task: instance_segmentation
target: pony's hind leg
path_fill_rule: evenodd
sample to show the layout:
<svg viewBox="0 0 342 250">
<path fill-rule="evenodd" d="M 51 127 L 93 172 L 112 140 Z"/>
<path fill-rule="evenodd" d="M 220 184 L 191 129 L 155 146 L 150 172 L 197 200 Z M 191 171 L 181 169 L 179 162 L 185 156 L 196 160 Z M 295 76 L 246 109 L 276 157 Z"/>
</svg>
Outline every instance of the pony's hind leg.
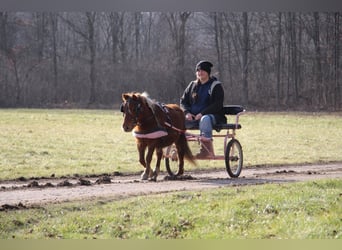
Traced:
<svg viewBox="0 0 342 250">
<path fill-rule="evenodd" d="M 179 176 L 184 174 L 184 158 L 185 158 L 193 164 L 196 165 L 196 163 L 195 159 L 192 154 L 191 150 L 184 134 L 181 134 L 178 140 L 175 144 L 176 144 L 177 151 L 178 153 L 179 163 L 178 167 L 179 167 L 178 171 L 176 175 Z"/>
<path fill-rule="evenodd" d="M 176 144 L 177 151 L 178 155 L 178 173 L 177 171 L 176 176 L 180 176 L 184 174 L 184 155 L 185 153 L 183 148 L 182 145 Z"/>
<path fill-rule="evenodd" d="M 155 168 L 153 172 L 153 178 L 152 176 L 151 180 L 156 181 L 160 171 L 160 166 L 161 160 L 163 153 L 162 148 L 156 148 L 156 151 L 157 159 Z"/>
</svg>

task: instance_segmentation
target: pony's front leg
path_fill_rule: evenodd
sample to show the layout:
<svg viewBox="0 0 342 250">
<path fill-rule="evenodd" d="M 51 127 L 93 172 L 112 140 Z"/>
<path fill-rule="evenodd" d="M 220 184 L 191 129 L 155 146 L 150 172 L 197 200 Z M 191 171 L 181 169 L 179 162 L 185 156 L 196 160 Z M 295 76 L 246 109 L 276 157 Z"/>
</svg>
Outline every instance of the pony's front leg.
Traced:
<svg viewBox="0 0 342 250">
<path fill-rule="evenodd" d="M 147 177 L 151 179 L 153 176 L 153 172 L 151 168 L 151 163 L 153 155 L 153 154 L 155 147 L 153 146 L 148 146 L 148 148 L 146 158 L 146 172 L 147 172 L 147 169 L 149 169 L 149 171 L 150 172 L 146 173 L 149 176 Z"/>
<path fill-rule="evenodd" d="M 146 145 L 145 145 L 141 143 L 137 145 L 139 154 L 139 160 L 140 164 L 144 167 L 144 171 L 141 175 L 141 180 L 147 180 L 151 171 L 150 170 L 152 169 L 148 168 L 147 169 L 147 165 L 145 159 L 145 155 Z"/>
<path fill-rule="evenodd" d="M 162 148 L 156 148 L 156 151 L 157 159 L 155 168 L 153 172 L 153 176 L 151 180 L 156 181 L 160 171 L 160 165 L 163 153 Z"/>
</svg>

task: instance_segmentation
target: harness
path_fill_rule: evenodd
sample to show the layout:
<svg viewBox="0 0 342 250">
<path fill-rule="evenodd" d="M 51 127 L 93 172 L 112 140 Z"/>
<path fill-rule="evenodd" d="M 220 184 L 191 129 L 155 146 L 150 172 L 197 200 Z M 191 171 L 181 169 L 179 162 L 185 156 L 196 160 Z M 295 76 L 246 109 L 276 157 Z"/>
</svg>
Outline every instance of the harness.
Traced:
<svg viewBox="0 0 342 250">
<path fill-rule="evenodd" d="M 139 133 L 133 130 L 132 133 L 133 136 L 137 138 L 154 139 L 160 138 L 168 135 L 167 131 L 163 130 L 157 130 L 153 132 L 147 133 Z"/>
<path fill-rule="evenodd" d="M 157 124 L 157 128 L 153 130 L 146 132 L 141 133 L 143 132 L 132 131 L 132 135 L 137 138 L 155 139 L 163 137 L 168 135 L 168 133 L 165 127 L 168 127 L 176 131 L 185 133 L 185 131 L 179 129 L 173 126 L 172 123 L 170 115 L 169 110 L 165 104 L 163 103 L 156 102 L 152 104 L 156 106 L 153 107 L 149 106 L 151 110 L 153 115 L 152 115 L 146 119 L 150 119 L 154 118 Z M 128 103 L 132 101 L 135 102 L 134 107 L 134 112 L 131 112 L 127 107 L 125 111 L 125 108 L 122 102 L 120 107 L 120 111 L 124 113 L 127 112 L 133 116 L 132 121 L 134 124 L 139 125 L 138 118 L 140 114 L 142 108 L 140 103 L 132 99 L 127 100 L 127 104 Z M 156 112 L 156 108 L 160 109 L 166 116 L 166 120 L 162 123 L 157 117 Z M 135 116 L 132 115 L 135 113 Z"/>
<path fill-rule="evenodd" d="M 158 108 L 166 115 L 166 120 L 169 122 L 171 122 L 171 119 L 169 113 L 169 109 L 167 107 L 164 103 L 156 102 L 155 105 Z M 154 107 L 150 107 L 153 113 L 155 118 L 158 125 L 158 127 L 165 127 L 161 125 L 160 122 L 157 118 L 157 116 L 155 112 L 155 108 Z"/>
</svg>

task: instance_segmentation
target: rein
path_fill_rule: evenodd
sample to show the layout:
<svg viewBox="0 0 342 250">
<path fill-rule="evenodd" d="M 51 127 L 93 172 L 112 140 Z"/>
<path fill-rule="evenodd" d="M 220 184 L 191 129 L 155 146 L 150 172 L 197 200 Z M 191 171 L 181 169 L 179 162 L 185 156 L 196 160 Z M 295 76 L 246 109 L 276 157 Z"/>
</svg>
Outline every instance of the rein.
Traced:
<svg viewBox="0 0 342 250">
<path fill-rule="evenodd" d="M 186 130 L 182 130 L 178 128 L 173 126 L 173 125 L 167 122 L 163 123 L 168 127 L 180 133 L 181 133 L 185 134 Z"/>
<path fill-rule="evenodd" d="M 166 114 L 169 121 L 171 121 L 170 116 L 169 118 L 168 112 L 169 112 L 166 106 L 167 105 L 165 105 L 161 103 L 156 103 L 157 106 Z M 183 135 L 186 131 L 173 126 L 172 124 L 168 122 L 164 122 L 164 125 L 180 133 L 183 133 Z M 155 117 L 156 116 L 155 113 L 154 109 L 152 107 L 151 109 L 153 113 Z M 159 121 L 158 120 L 157 118 L 156 120 L 158 125 L 160 125 Z"/>
</svg>

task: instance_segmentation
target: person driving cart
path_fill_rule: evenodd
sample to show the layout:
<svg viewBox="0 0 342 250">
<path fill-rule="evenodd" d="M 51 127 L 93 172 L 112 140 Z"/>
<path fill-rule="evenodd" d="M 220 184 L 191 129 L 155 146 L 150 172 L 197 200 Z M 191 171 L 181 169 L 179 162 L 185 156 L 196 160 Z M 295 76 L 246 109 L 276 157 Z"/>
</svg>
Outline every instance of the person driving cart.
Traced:
<svg viewBox="0 0 342 250">
<path fill-rule="evenodd" d="M 196 72 L 196 80 L 191 81 L 185 89 L 180 99 L 180 105 L 185 114 L 187 128 L 191 128 L 192 126 L 199 127 L 200 133 L 202 137 L 200 152 L 195 156 L 198 158 L 206 158 L 214 156 L 214 151 L 212 137 L 212 131 L 215 124 L 223 123 L 227 122 L 223 109 L 224 95 L 224 90 L 221 82 L 215 77 L 211 75 L 211 69 L 214 65 L 208 61 L 201 61 L 196 64 L 195 70 Z"/>
</svg>

